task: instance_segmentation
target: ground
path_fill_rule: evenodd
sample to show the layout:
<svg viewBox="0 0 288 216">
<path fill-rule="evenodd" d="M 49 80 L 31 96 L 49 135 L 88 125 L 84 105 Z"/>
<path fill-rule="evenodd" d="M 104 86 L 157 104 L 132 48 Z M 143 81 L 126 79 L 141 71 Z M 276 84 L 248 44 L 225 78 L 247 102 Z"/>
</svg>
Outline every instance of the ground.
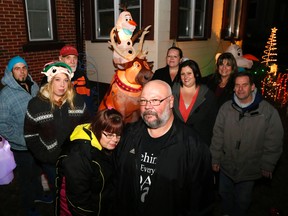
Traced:
<svg viewBox="0 0 288 216">
<path fill-rule="evenodd" d="M 276 208 L 280 210 L 281 214 L 278 216 L 288 216 L 288 168 L 288 146 L 287 148 L 288 140 L 288 117 L 286 113 L 286 109 L 279 109 L 285 131 L 284 146 L 283 153 L 280 159 L 271 181 L 262 179 L 258 181 L 255 187 L 253 194 L 252 204 L 249 212 L 249 216 L 273 216 L 268 213 L 271 208 Z M 19 189 L 17 185 L 17 169 L 14 170 L 15 176 L 13 181 L 8 185 L 0 185 L 0 216 L 22 216 L 19 203 Z M 42 215 L 43 216 L 53 216 L 53 212 L 54 204 L 37 204 Z M 215 209 L 214 216 L 220 216 L 219 201 L 218 196 L 215 205 Z"/>
</svg>

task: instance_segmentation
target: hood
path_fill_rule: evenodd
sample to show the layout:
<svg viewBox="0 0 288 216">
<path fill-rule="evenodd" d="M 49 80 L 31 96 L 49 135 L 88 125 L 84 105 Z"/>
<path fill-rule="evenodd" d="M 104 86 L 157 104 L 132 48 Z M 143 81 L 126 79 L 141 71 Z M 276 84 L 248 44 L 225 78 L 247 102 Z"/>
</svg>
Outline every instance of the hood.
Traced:
<svg viewBox="0 0 288 216">
<path fill-rule="evenodd" d="M 88 124 L 83 124 L 76 126 L 76 127 L 72 133 L 70 137 L 70 140 L 73 141 L 78 139 L 82 139 L 91 141 L 91 145 L 96 148 L 100 150 L 102 150 L 102 147 L 94 134 L 89 128 L 90 128 L 90 123 L 86 123 Z M 87 131 L 91 132 L 90 136 L 86 131 Z"/>
</svg>

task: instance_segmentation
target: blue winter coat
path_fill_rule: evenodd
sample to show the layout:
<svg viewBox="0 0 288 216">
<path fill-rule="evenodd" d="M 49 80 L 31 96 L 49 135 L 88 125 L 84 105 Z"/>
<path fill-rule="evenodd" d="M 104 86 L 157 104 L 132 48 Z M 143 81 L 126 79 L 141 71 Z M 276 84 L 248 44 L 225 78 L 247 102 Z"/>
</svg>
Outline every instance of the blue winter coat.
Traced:
<svg viewBox="0 0 288 216">
<path fill-rule="evenodd" d="M 6 68 L 4 75 L 1 81 L 4 87 L 0 92 L 0 133 L 4 138 L 8 140 L 10 144 L 12 149 L 19 150 L 27 150 L 26 143 L 24 137 L 24 120 L 27 107 L 29 100 L 36 95 L 39 89 L 38 85 L 33 81 L 31 76 L 28 74 L 28 78 L 33 84 L 31 87 L 31 94 L 24 90 L 16 81 L 13 76 L 12 72 Z"/>
</svg>

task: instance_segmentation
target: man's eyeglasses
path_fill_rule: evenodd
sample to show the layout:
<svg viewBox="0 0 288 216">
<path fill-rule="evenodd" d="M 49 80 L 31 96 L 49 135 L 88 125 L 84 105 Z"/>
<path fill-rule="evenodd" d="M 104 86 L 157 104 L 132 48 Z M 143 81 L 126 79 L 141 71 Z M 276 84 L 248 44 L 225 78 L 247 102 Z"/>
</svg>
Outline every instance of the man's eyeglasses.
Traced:
<svg viewBox="0 0 288 216">
<path fill-rule="evenodd" d="M 116 133 L 111 134 L 113 133 L 105 133 L 103 130 L 102 132 L 106 137 L 108 139 L 112 139 L 114 137 L 118 140 L 122 137 L 118 135 L 114 134 Z"/>
<path fill-rule="evenodd" d="M 161 99 L 153 99 L 149 100 L 141 99 L 139 100 L 140 106 L 146 106 L 149 101 L 150 105 L 154 106 L 158 106 L 165 100 L 171 96 L 170 94 L 169 96 L 165 97 L 166 98 L 159 100 Z"/>
</svg>

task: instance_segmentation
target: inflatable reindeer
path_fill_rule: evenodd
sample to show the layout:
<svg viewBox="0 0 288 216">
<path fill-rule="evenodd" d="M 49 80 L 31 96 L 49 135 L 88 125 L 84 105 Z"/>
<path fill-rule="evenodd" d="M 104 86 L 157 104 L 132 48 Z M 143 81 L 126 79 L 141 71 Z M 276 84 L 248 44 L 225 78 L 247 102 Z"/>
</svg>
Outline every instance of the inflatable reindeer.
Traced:
<svg viewBox="0 0 288 216">
<path fill-rule="evenodd" d="M 134 48 L 132 38 L 127 35 L 127 31 L 130 34 L 133 29 L 134 23 L 128 21 L 132 20 L 131 14 L 125 10 L 123 14 L 127 19 L 121 21 L 129 23 L 124 25 L 123 22 L 121 26 L 131 27 L 129 31 L 125 30 L 124 37 L 119 28 L 120 24 L 118 22 L 118 30 L 116 25 L 110 32 L 110 39 L 109 43 L 113 51 L 113 60 L 114 64 L 117 68 L 110 84 L 110 86 L 99 107 L 100 110 L 107 108 L 113 108 L 119 111 L 123 116 L 126 123 L 130 122 L 134 122 L 138 120 L 140 116 L 139 111 L 139 97 L 140 97 L 143 85 L 147 83 L 153 77 L 152 66 L 153 62 L 148 62 L 146 58 L 147 54 L 147 51 L 143 51 L 143 44 L 145 35 L 148 33 L 149 26 L 139 31 L 136 35 L 137 37 L 141 35 L 137 49 Z"/>
</svg>

